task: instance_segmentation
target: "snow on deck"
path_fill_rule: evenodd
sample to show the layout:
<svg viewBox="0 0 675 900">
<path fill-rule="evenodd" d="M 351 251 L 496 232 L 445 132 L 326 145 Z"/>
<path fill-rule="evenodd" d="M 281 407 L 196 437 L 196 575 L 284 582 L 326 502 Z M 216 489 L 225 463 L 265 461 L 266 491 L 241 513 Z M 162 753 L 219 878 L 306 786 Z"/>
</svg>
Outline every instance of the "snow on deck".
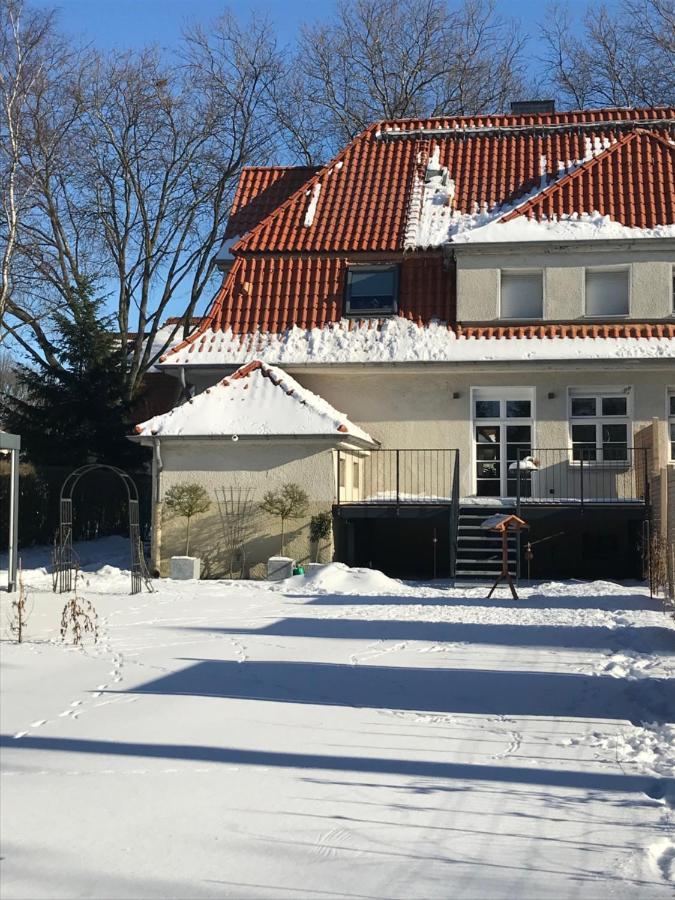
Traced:
<svg viewBox="0 0 675 900">
<path fill-rule="evenodd" d="M 408 585 L 379 573 L 333 565 L 277 585 L 241 582 L 158 582 L 157 593 L 129 596 L 129 574 L 112 567 L 86 573 L 80 593 L 95 604 L 101 619 L 101 642 L 78 652 L 58 641 L 61 598 L 52 594 L 47 552 L 26 554 L 24 576 L 33 608 L 26 645 L 3 643 L 2 776 L 3 897 L 329 898 L 464 897 L 476 900 L 595 898 L 670 900 L 675 878 L 675 754 L 674 625 L 644 587 L 605 583 L 544 583 L 522 588 L 519 603 L 503 591 L 487 601 L 487 588 Z M 4 630 L 9 599 L 3 594 L 0 607 Z"/>
<path fill-rule="evenodd" d="M 372 438 L 322 398 L 303 387 L 291 376 L 277 368 L 254 361 L 193 398 L 169 411 L 136 426 L 136 431 L 141 437 L 156 436 L 238 436 L 329 435 L 341 440 L 350 437 L 374 445 Z"/>
<path fill-rule="evenodd" d="M 668 338 L 615 338 L 595 337 L 591 338 L 533 337 L 527 338 L 463 337 L 440 322 L 422 326 L 397 316 L 378 323 L 345 320 L 319 328 L 305 329 L 294 327 L 278 334 L 258 332 L 254 334 L 236 335 L 229 331 L 206 331 L 191 344 L 168 356 L 165 365 L 239 365 L 255 359 L 278 365 L 314 363 L 476 362 L 481 361 L 526 362 L 536 360 L 640 359 L 675 358 L 675 340 Z"/>
</svg>

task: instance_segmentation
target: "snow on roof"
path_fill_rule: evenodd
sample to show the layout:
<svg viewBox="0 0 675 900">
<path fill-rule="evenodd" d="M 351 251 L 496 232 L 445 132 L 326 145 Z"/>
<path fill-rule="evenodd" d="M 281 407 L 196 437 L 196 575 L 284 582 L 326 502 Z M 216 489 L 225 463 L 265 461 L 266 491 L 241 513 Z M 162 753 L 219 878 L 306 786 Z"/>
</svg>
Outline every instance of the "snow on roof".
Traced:
<svg viewBox="0 0 675 900">
<path fill-rule="evenodd" d="M 528 193 L 509 204 L 475 206 L 469 211 L 457 209 L 455 203 L 456 187 L 447 167 L 440 164 L 440 146 L 435 144 L 425 170 L 418 173 L 413 187 L 405 238 L 406 248 L 436 247 L 446 243 L 468 243 L 557 240 L 627 239 L 675 237 L 675 204 L 672 193 L 672 171 L 675 147 L 658 135 L 639 130 L 614 140 L 584 137 L 584 156 L 574 160 L 550 160 L 546 154 L 540 156 L 539 180 Z M 631 171 L 631 179 L 619 179 L 616 174 L 622 164 Z M 655 191 L 654 172 L 660 172 L 660 187 Z M 630 202 L 626 204 L 625 181 L 631 188 Z M 631 153 L 631 166 L 621 157 Z"/>
<path fill-rule="evenodd" d="M 136 426 L 135 432 L 142 437 L 157 436 L 244 436 L 253 437 L 271 435 L 279 436 L 304 435 L 308 436 L 331 435 L 340 443 L 352 437 L 361 443 L 375 445 L 375 441 L 322 398 L 304 388 L 288 374 L 259 360 L 254 360 L 202 393 L 165 414 L 157 416 Z"/>
<path fill-rule="evenodd" d="M 347 320 L 313 329 L 290 328 L 278 334 L 260 332 L 236 335 L 229 331 L 205 331 L 196 342 L 185 346 L 166 358 L 166 363 L 191 366 L 241 364 L 253 359 L 284 365 L 312 363 L 368 363 L 514 361 L 583 359 L 675 358 L 675 342 L 671 326 L 620 325 L 610 326 L 577 325 L 563 326 L 558 325 L 468 328 L 462 334 L 437 321 L 422 327 L 398 316 L 379 322 L 355 322 Z"/>
</svg>

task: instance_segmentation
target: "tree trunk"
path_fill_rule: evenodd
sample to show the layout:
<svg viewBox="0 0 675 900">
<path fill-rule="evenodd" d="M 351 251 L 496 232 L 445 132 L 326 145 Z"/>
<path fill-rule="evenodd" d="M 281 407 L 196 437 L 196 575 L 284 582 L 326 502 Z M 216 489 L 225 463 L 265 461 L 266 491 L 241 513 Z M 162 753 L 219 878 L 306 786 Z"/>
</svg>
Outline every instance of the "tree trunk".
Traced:
<svg viewBox="0 0 675 900">
<path fill-rule="evenodd" d="M 189 551 L 190 531 L 190 527 L 191 517 L 189 516 L 187 517 L 186 540 L 186 546 L 185 555 L 189 557 Z"/>
<path fill-rule="evenodd" d="M 280 555 L 282 556 L 284 555 L 285 537 L 284 531 L 285 525 L 285 521 L 284 517 L 281 517 L 281 548 Z"/>
</svg>

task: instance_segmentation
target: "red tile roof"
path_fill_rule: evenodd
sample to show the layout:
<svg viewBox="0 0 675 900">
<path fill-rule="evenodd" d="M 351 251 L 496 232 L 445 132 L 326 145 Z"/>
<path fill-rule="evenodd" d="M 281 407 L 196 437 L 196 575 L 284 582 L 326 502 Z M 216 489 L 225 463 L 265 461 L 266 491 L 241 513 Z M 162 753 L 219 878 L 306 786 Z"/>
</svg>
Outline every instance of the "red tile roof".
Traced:
<svg viewBox="0 0 675 900">
<path fill-rule="evenodd" d="M 195 335 L 189 337 L 187 343 L 206 330 L 224 331 L 230 329 L 237 335 L 259 331 L 277 333 L 295 325 L 305 328 L 321 327 L 342 319 L 342 302 L 347 261 L 346 257 L 318 257 L 263 256 L 238 258 L 216 297 L 209 313 L 203 320 Z M 456 311 L 453 275 L 444 266 L 441 252 L 422 256 L 410 255 L 395 257 L 400 262 L 399 315 L 421 324 L 432 319 L 454 321 Z"/>
<path fill-rule="evenodd" d="M 530 200 L 503 217 L 501 221 L 506 222 L 523 215 L 537 219 L 559 217 L 573 211 L 596 211 L 628 226 L 648 228 L 675 222 L 675 146 L 657 134 L 639 129 L 624 135 L 602 153 L 581 164 L 578 168 L 547 187 Z"/>
<path fill-rule="evenodd" d="M 471 212 L 477 208 L 512 204 L 541 184 L 543 174 L 548 182 L 559 178 L 559 170 L 587 157 L 589 143 L 617 141 L 643 123 L 656 135 L 675 135 L 675 107 L 644 110 L 599 110 L 531 116 L 506 116 L 394 121 L 371 126 L 234 246 L 235 252 L 310 252 L 389 251 L 402 249 L 414 174 L 425 167 L 433 146 L 455 185 L 454 205 L 459 212 Z M 623 144 L 623 156 L 614 158 L 620 167 L 610 175 L 616 180 L 618 222 L 629 224 L 620 218 L 621 208 L 644 205 L 638 196 L 641 184 L 633 183 L 632 168 L 647 165 L 642 159 L 643 141 Z M 309 226 L 305 221 L 314 186 L 320 185 L 316 211 Z M 572 205 L 566 213 L 596 211 Z"/>
<path fill-rule="evenodd" d="M 237 186 L 225 235 L 225 239 L 241 236 L 253 228 L 271 212 L 279 206 L 319 170 L 315 167 L 250 166 L 243 169 Z"/>
<path fill-rule="evenodd" d="M 505 210 L 504 222 L 520 214 L 538 218 L 597 211 L 624 225 L 647 228 L 675 222 L 675 107 L 648 109 L 608 109 L 521 116 L 489 116 L 382 122 L 366 129 L 321 170 L 256 167 L 245 169 L 236 195 L 228 235 L 247 233 L 232 248 L 236 259 L 207 316 L 186 343 L 200 342 L 206 332 L 232 330 L 235 334 L 278 333 L 295 325 L 306 330 L 341 320 L 345 271 L 349 261 L 365 253 L 401 263 L 399 315 L 421 324 L 436 319 L 455 325 L 454 273 L 446 269 L 440 251 L 403 252 L 415 193 L 433 154 L 455 184 L 453 205 L 460 213 L 521 203 L 515 211 Z M 530 335 L 534 329 L 543 336 L 594 336 L 602 326 L 545 325 L 476 330 L 476 334 L 488 336 Z M 652 335 L 672 337 L 672 326 L 609 325 L 609 336 Z"/>
</svg>

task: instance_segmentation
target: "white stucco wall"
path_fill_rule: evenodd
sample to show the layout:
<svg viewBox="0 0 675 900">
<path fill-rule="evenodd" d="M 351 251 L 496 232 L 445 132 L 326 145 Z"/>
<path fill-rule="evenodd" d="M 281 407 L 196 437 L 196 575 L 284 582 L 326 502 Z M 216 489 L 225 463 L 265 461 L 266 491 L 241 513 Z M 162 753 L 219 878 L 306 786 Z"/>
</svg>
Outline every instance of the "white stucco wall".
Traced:
<svg viewBox="0 0 675 900">
<path fill-rule="evenodd" d="M 186 441 L 162 441 L 161 453 L 163 467 L 160 477 L 160 504 L 170 486 L 180 483 L 197 482 L 205 488 L 212 501 L 211 509 L 194 520 L 191 530 L 191 554 L 202 557 L 204 574 L 211 577 L 225 574 L 227 552 L 218 501 L 231 488 L 249 495 L 253 510 L 250 533 L 246 542 L 246 573 L 260 578 L 264 573 L 264 561 L 280 551 L 280 524 L 278 518 L 269 516 L 258 508 L 264 493 L 290 483 L 296 483 L 308 493 L 310 501 L 305 517 L 287 520 L 285 554 L 301 562 L 310 561 L 309 520 L 314 513 L 331 509 L 333 499 L 334 463 L 332 450 L 324 443 L 298 442 L 287 443 L 238 441 Z M 185 520 L 175 518 L 163 507 L 161 512 L 160 573 L 167 574 L 170 556 L 184 554 Z M 330 558 L 332 545 L 329 540 L 322 548 L 323 558 Z"/>
<path fill-rule="evenodd" d="M 500 270 L 505 269 L 542 269 L 544 276 L 544 320 L 568 321 L 585 318 L 585 268 L 624 266 L 630 267 L 630 319 L 641 320 L 670 317 L 673 313 L 672 276 L 675 260 L 675 242 L 660 242 L 661 246 L 646 246 L 638 241 L 629 242 L 617 241 L 614 247 L 598 249 L 588 246 L 552 245 L 548 247 L 512 247 L 499 244 L 479 247 L 456 248 L 457 280 L 457 319 L 461 322 L 484 322 L 498 320 L 500 315 Z"/>
<path fill-rule="evenodd" d="M 570 438 L 568 414 L 570 388 L 629 389 L 633 433 L 648 425 L 654 417 L 664 418 L 667 387 L 673 384 L 675 369 L 645 360 L 638 365 L 617 362 L 571 366 L 518 364 L 458 368 L 425 366 L 324 371 L 292 370 L 299 383 L 323 397 L 379 441 L 384 449 L 459 449 L 461 464 L 461 496 L 474 494 L 473 434 L 471 400 L 472 388 L 491 387 L 498 391 L 508 386 L 534 389 L 534 444 L 536 449 L 568 448 Z M 273 440 L 259 444 L 227 441 L 189 441 L 163 442 L 162 495 L 170 485 L 183 481 L 199 481 L 215 499 L 216 493 L 228 487 L 250 488 L 254 502 L 259 502 L 265 491 L 288 482 L 296 482 L 307 491 L 311 502 L 307 517 L 289 523 L 288 554 L 305 563 L 309 558 L 308 520 L 311 514 L 331 508 L 334 499 L 335 461 L 332 450 L 323 445 L 304 442 L 280 444 Z M 216 505 L 195 523 L 193 549 L 205 559 L 207 575 L 222 574 L 222 532 Z M 248 548 L 248 562 L 252 575 L 262 575 L 261 563 L 279 550 L 279 523 L 257 510 L 255 518 L 255 533 Z M 184 524 L 162 516 L 161 570 L 165 573 L 170 555 L 182 552 Z"/>
</svg>

